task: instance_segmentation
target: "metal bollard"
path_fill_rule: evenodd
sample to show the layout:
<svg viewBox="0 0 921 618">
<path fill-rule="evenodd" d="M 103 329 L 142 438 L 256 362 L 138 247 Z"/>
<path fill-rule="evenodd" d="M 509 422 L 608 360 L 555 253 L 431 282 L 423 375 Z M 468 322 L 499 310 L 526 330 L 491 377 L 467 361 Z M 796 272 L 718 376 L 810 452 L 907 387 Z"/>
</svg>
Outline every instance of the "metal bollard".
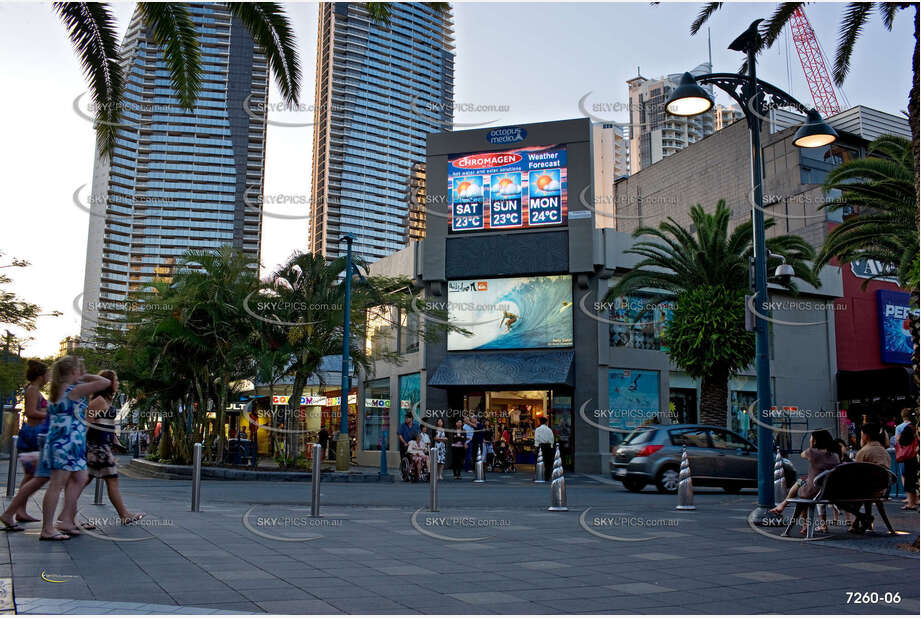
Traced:
<svg viewBox="0 0 921 618">
<path fill-rule="evenodd" d="M 101 477 L 97 477 L 95 481 L 94 498 L 93 505 L 104 505 L 103 494 L 103 480 Z"/>
<path fill-rule="evenodd" d="M 312 444 L 312 488 L 311 511 L 311 517 L 315 518 L 320 517 L 320 490 L 321 468 L 321 444 Z"/>
<path fill-rule="evenodd" d="M 16 490 L 16 486 L 18 459 L 18 434 L 11 437 L 10 454 L 6 494 L 6 498 L 12 498 L 15 494 Z"/>
<path fill-rule="evenodd" d="M 483 454 L 484 448 L 481 443 L 478 448 L 477 459 L 475 465 L 475 476 L 474 483 L 485 483 L 485 466 L 483 458 Z"/>
<path fill-rule="evenodd" d="M 429 461 L 429 468 L 430 482 L 429 487 L 430 491 L 429 502 L 429 508 L 430 512 L 438 512 L 438 493 L 437 455 L 437 451 L 435 447 L 430 448 Z"/>
<path fill-rule="evenodd" d="M 688 458 L 686 448 L 683 448 L 679 474 L 678 495 L 678 501 L 677 510 L 697 510 L 693 503 L 693 488 Z"/>
<path fill-rule="evenodd" d="M 192 489 L 192 497 L 191 512 L 200 512 L 201 484 L 202 448 L 202 444 L 198 442 L 193 445 Z"/>
<path fill-rule="evenodd" d="M 535 476 L 534 483 L 545 483 L 545 463 L 543 459 L 543 454 L 542 449 L 538 445 L 537 454 L 537 458 L 535 468 Z"/>
<path fill-rule="evenodd" d="M 568 511 L 566 493 L 564 473 L 562 461 L 558 445 L 555 450 L 550 489 L 551 491 L 551 504 L 548 508 L 549 511 Z"/>
<path fill-rule="evenodd" d="M 788 491 L 786 484 L 781 453 L 778 447 L 776 454 L 774 469 L 774 501 L 777 505 L 785 499 Z"/>
</svg>

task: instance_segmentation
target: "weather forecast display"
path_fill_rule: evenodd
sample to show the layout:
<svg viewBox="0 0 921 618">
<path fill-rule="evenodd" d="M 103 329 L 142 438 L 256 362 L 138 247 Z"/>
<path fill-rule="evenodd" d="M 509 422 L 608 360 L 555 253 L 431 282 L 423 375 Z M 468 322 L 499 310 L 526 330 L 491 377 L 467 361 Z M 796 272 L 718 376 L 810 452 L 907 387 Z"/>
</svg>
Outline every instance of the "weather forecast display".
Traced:
<svg viewBox="0 0 921 618">
<path fill-rule="evenodd" d="M 451 195 L 452 231 L 524 228 L 529 227 L 562 224 L 566 222 L 567 206 L 567 192 L 566 147 L 557 145 L 523 148 L 498 152 L 456 155 L 449 159 L 449 190 Z"/>
</svg>

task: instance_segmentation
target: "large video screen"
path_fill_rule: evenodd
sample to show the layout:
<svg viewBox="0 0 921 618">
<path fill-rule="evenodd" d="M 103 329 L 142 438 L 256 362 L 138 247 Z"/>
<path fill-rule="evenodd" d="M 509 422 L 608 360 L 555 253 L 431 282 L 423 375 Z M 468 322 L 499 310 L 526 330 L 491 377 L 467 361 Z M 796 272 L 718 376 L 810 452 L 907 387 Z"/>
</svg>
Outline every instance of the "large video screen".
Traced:
<svg viewBox="0 0 921 618">
<path fill-rule="evenodd" d="M 469 337 L 461 333 L 448 332 L 448 351 L 495 349 L 523 349 L 571 347 L 573 342 L 572 285 L 571 276 L 559 275 L 493 279 L 452 280 L 448 282 L 449 321 L 473 334 Z"/>
<path fill-rule="evenodd" d="M 449 191 L 451 198 L 451 229 L 455 232 L 496 229 L 511 229 L 564 224 L 567 216 L 567 159 L 565 146 L 556 145 L 523 148 L 498 152 L 456 155 L 449 158 Z"/>
</svg>

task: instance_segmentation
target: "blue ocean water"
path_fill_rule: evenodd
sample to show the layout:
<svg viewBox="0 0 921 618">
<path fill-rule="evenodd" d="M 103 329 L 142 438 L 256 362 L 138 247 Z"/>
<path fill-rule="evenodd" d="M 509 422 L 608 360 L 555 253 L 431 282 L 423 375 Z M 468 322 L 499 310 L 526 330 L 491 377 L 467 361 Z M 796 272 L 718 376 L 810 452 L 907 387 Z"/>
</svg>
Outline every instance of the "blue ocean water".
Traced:
<svg viewBox="0 0 921 618">
<path fill-rule="evenodd" d="M 567 347 L 572 345 L 572 297 L 571 280 L 567 277 L 539 277 L 524 280 L 495 300 L 496 305 L 507 305 L 509 312 L 519 316 L 506 333 L 506 324 L 497 325 L 494 336 L 475 349 L 507 349 L 526 348 Z"/>
</svg>

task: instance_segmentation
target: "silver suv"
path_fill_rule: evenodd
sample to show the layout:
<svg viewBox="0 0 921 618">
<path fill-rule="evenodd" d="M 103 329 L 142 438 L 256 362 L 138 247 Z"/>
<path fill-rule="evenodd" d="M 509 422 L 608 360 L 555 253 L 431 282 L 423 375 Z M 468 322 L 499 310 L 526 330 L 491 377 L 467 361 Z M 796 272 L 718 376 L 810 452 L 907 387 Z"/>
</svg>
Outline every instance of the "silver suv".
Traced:
<svg viewBox="0 0 921 618">
<path fill-rule="evenodd" d="M 757 487 L 757 447 L 729 429 L 713 426 L 683 424 L 679 425 L 647 425 L 637 428 L 616 449 L 610 460 L 610 472 L 613 479 L 621 481 L 628 491 L 639 492 L 649 483 L 654 483 L 659 492 L 677 492 L 678 477 L 682 448 L 686 446 L 693 485 L 722 487 L 729 492 L 737 492 L 746 487 Z M 784 473 L 789 488 L 796 479 L 796 473 L 789 460 L 783 459 Z"/>
</svg>

